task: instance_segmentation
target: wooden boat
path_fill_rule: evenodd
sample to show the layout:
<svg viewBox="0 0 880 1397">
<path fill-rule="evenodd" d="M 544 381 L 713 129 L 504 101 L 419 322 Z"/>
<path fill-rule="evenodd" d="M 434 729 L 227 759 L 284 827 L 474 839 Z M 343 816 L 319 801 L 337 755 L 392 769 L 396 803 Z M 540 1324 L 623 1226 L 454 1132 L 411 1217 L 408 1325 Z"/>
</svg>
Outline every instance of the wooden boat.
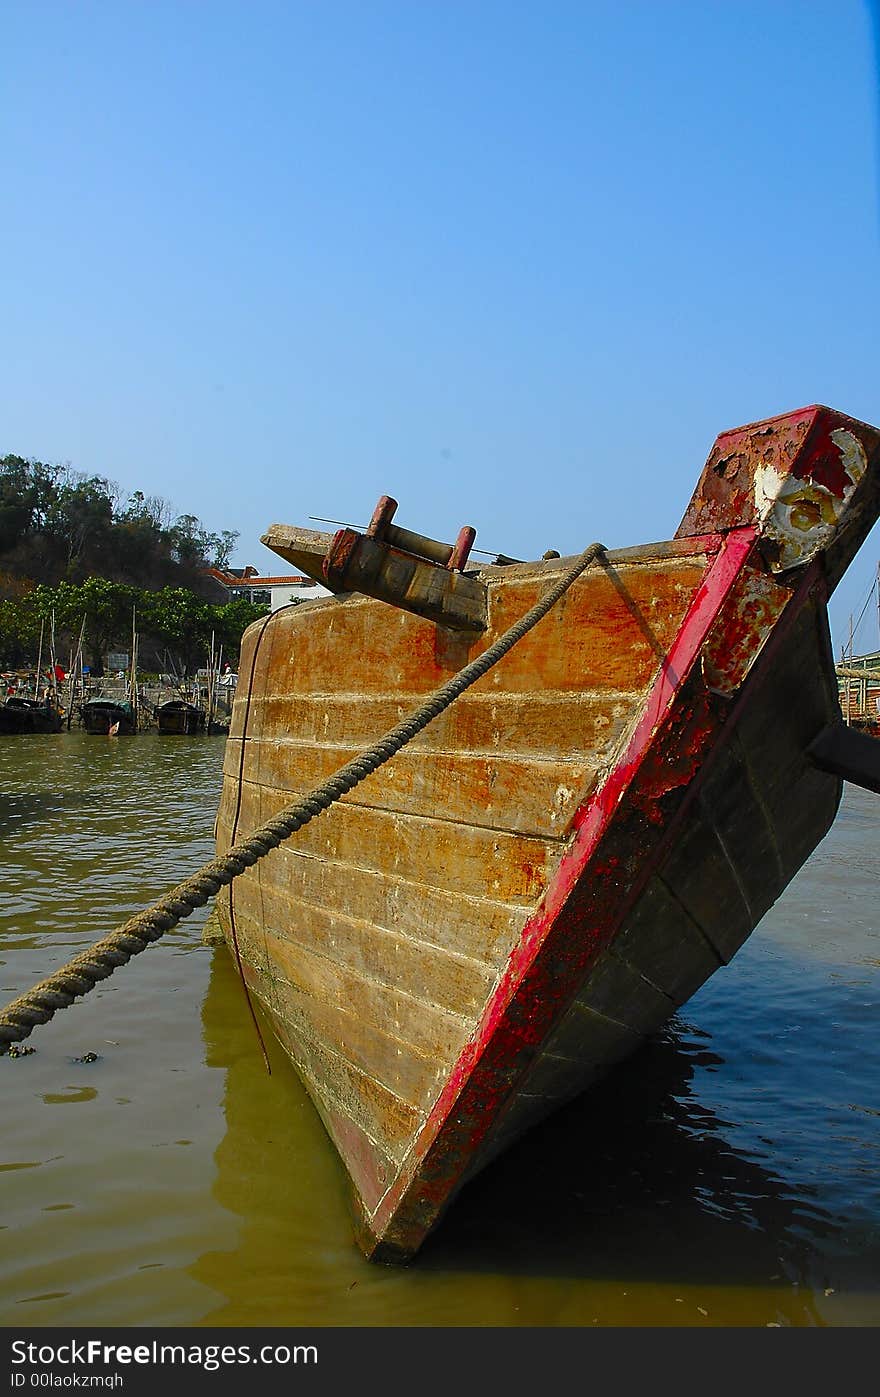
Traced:
<svg viewBox="0 0 880 1397">
<path fill-rule="evenodd" d="M 665 1022 L 740 947 L 830 827 L 847 777 L 880 791 L 878 745 L 842 724 L 826 601 L 880 513 L 880 431 L 816 405 L 719 435 L 673 540 L 604 553 L 503 659 L 385 765 L 240 877 L 218 898 L 218 916 L 249 987 L 299 1072 L 349 1173 L 359 1242 L 368 1256 L 387 1261 L 410 1259 L 466 1181 L 535 1122 L 603 1076 Z M 335 594 L 271 614 L 245 633 L 217 825 L 218 850 L 240 840 L 375 740 L 517 621 L 572 560 L 466 566 L 473 530 L 446 546 L 393 526 L 394 501 L 382 499 L 366 532 L 344 528 L 334 536 L 275 524 L 262 541 Z"/>
<path fill-rule="evenodd" d="M 63 719 L 63 713 L 54 701 L 42 701 L 12 694 L 0 703 L 0 734 L 43 733 L 54 733 L 61 730 Z"/>
<path fill-rule="evenodd" d="M 115 735 L 134 735 L 137 730 L 137 719 L 133 706 L 128 700 L 122 701 L 103 696 L 94 696 L 84 701 L 80 708 L 82 725 L 89 734 L 107 735 L 115 728 Z"/>
<path fill-rule="evenodd" d="M 184 699 L 170 699 L 158 705 L 155 711 L 156 721 L 159 732 L 163 734 L 192 735 L 205 732 L 207 715 L 204 709 Z"/>
</svg>

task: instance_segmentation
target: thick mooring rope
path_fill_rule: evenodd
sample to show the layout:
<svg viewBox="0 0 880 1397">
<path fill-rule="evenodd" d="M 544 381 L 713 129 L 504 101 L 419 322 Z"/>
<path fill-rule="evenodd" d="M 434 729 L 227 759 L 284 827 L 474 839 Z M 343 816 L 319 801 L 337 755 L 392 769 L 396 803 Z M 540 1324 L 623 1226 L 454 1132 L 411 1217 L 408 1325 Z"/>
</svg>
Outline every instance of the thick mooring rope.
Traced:
<svg viewBox="0 0 880 1397">
<path fill-rule="evenodd" d="M 595 541 L 578 558 L 572 567 L 505 633 L 372 746 L 346 764 L 313 791 L 282 810 L 259 829 L 204 866 L 148 908 L 142 911 L 0 1010 L 0 1054 L 29 1035 L 35 1026 L 49 1021 L 58 1009 L 65 1008 L 205 903 L 219 891 L 383 765 L 501 659 L 547 613 L 586 568 L 605 552 L 604 546 Z"/>
</svg>

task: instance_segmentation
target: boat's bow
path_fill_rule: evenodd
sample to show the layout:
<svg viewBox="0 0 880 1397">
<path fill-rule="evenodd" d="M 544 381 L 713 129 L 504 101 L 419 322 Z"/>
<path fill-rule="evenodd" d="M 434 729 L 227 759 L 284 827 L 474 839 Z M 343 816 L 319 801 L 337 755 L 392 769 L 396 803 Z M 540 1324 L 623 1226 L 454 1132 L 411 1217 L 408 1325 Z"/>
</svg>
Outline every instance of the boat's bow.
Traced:
<svg viewBox="0 0 880 1397">
<path fill-rule="evenodd" d="M 837 584 L 880 514 L 880 430 L 818 404 L 794 412 L 725 432 L 718 437 L 676 535 L 680 537 L 717 530 L 727 530 L 749 524 L 758 530 L 762 555 L 771 574 L 783 576 L 820 558 L 829 593 Z"/>
<path fill-rule="evenodd" d="M 248 980 L 305 1082 L 352 1178 L 363 1249 L 387 1260 L 411 1256 L 463 1181 L 527 1127 L 629 1054 L 733 954 L 825 833 L 838 806 L 840 777 L 812 762 L 808 750 L 839 714 L 825 600 L 880 510 L 878 431 L 822 408 L 811 408 L 720 436 L 674 541 L 606 554 L 499 663 L 401 752 L 236 883 L 219 908 Z M 503 634 L 568 567 L 563 559 L 461 572 L 423 553 L 409 560 L 480 585 L 484 627 L 440 625 L 408 585 L 417 570 L 380 569 L 371 596 L 351 591 L 277 612 L 246 633 L 218 817 L 218 846 L 226 847 L 336 770 Z M 326 535 L 311 562 L 326 582 L 334 577 Z M 302 550 L 289 535 L 289 559 L 308 572 Z M 385 538 L 385 562 L 402 549 Z"/>
</svg>

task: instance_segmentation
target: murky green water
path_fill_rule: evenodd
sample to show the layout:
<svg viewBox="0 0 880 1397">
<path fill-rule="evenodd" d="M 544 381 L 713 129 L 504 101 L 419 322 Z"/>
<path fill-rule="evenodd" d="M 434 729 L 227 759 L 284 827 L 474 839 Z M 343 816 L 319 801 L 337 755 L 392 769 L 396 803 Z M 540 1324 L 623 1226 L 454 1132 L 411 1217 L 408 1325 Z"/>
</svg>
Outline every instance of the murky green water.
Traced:
<svg viewBox="0 0 880 1397">
<path fill-rule="evenodd" d="M 37 1051 L 21 1059 L 0 1058 L 0 1323 L 6 1325 L 568 1325 L 877 1325 L 880 1321 L 880 933 L 878 926 L 880 799 L 849 787 L 835 829 L 731 966 L 714 977 L 665 1033 L 597 1092 L 561 1112 L 470 1186 L 411 1268 L 392 1270 L 364 1262 L 352 1241 L 342 1170 L 297 1079 L 275 1049 L 268 1074 L 227 952 L 202 947 L 200 912 L 28 1040 Z M 0 994 L 3 1004 L 209 858 L 224 739 L 135 738 L 117 741 L 74 734 L 0 739 Z"/>
</svg>

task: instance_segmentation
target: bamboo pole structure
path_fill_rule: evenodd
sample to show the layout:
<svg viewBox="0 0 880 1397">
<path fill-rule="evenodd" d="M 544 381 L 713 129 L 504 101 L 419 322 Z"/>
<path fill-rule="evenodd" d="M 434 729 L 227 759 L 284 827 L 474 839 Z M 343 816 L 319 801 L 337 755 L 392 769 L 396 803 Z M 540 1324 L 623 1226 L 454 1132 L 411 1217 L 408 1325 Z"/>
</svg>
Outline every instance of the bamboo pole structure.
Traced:
<svg viewBox="0 0 880 1397">
<path fill-rule="evenodd" d="M 40 636 L 38 650 L 37 664 L 34 682 L 34 699 L 39 699 L 39 692 L 42 658 L 45 621 L 41 619 Z"/>
<path fill-rule="evenodd" d="M 135 732 L 138 730 L 139 724 L 137 683 L 137 649 L 136 610 L 133 606 L 132 611 L 132 630 L 131 659 L 129 679 L 129 698 L 132 708 Z"/>
</svg>

